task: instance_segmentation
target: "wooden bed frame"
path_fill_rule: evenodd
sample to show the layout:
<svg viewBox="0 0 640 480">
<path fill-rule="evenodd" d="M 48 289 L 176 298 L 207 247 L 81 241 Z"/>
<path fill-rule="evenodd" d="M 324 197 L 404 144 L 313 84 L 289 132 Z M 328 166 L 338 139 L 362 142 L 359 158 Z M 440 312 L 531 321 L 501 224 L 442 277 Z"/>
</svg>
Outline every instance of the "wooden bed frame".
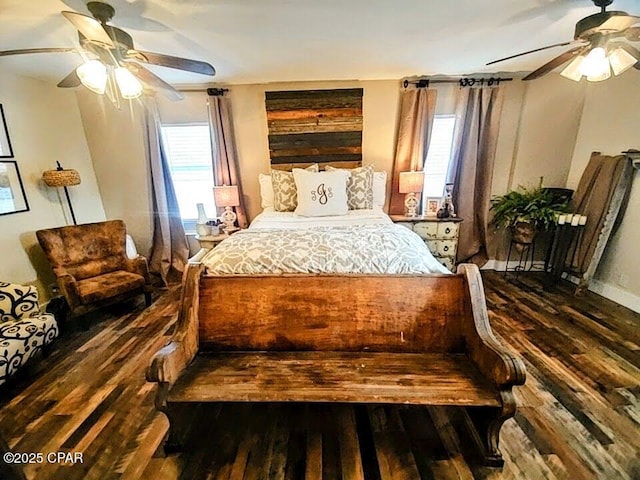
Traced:
<svg viewBox="0 0 640 480">
<path fill-rule="evenodd" d="M 457 275 L 301 275 L 205 276 L 202 263 L 190 263 L 185 273 L 178 324 L 170 343 L 155 355 L 147 371 L 147 381 L 158 383 L 156 408 L 166 414 L 171 424 L 166 450 L 180 447 L 184 428 L 176 422 L 176 411 L 195 402 L 338 402 L 460 406 L 472 437 L 480 448 L 485 464 L 500 467 L 503 462 L 498 447 L 500 429 L 504 421 L 514 415 L 516 407 L 511 387 L 525 382 L 525 369 L 520 359 L 500 344 L 491 332 L 480 273 L 475 265 L 459 265 Z"/>
</svg>

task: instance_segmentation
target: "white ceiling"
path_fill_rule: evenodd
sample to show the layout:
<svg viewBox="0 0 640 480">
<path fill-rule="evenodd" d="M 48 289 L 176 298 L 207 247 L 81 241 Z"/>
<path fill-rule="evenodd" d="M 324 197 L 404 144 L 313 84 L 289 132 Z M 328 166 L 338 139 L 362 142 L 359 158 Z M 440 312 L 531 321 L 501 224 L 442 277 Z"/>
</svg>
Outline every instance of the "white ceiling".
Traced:
<svg viewBox="0 0 640 480">
<path fill-rule="evenodd" d="M 488 67 L 484 63 L 494 59 L 542 46 L 572 39 L 576 20 L 598 11 L 590 0 L 225 0 L 108 0 L 117 12 L 111 23 L 131 33 L 138 49 L 208 61 L 218 72 L 214 78 L 157 67 L 155 71 L 167 81 L 178 84 L 217 82 L 234 83 L 256 83 L 282 81 L 400 78 L 404 76 L 436 74 L 464 74 L 495 71 L 530 71 L 563 51 L 561 47 Z M 27 48 L 77 46 L 76 29 L 60 14 L 60 10 L 73 10 L 87 14 L 86 0 L 0 0 L 0 50 Z M 80 63 L 80 56 L 71 53 L 0 57 L 0 70 L 43 79 L 56 83 Z M 640 0 L 616 0 L 610 8 L 640 15 Z"/>
</svg>

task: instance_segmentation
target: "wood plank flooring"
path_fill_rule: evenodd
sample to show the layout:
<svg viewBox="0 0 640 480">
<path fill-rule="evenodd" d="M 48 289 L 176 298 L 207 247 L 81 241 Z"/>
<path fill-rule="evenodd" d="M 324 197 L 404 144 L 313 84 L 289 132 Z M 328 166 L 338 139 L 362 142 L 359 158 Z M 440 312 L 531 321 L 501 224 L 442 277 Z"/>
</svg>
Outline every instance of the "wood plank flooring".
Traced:
<svg viewBox="0 0 640 480">
<path fill-rule="evenodd" d="M 518 284 L 505 281 L 501 275 L 491 272 L 484 274 L 492 324 L 496 333 L 522 354 L 529 372 L 526 385 L 515 389 L 519 411 L 502 429 L 501 447 L 506 463 L 502 470 L 479 467 L 458 410 L 450 407 L 429 408 L 350 405 L 290 404 L 199 404 L 183 412 L 181 421 L 190 427 L 184 453 L 165 456 L 161 448 L 168 421 L 153 408 L 153 386 L 145 382 L 143 373 L 152 354 L 165 343 L 172 331 L 179 293 L 176 288 L 163 292 L 148 310 L 138 303 L 133 310 L 93 315 L 88 330 L 70 329 L 56 342 L 50 356 L 34 363 L 27 375 L 0 387 L 0 432 L 14 452 L 83 452 L 83 463 L 47 463 L 24 465 L 28 479 L 301 479 L 566 479 L 640 479 L 640 316 L 598 296 L 572 297 L 570 285 L 562 285 L 556 293 L 543 292 L 536 276 L 521 274 Z"/>
</svg>

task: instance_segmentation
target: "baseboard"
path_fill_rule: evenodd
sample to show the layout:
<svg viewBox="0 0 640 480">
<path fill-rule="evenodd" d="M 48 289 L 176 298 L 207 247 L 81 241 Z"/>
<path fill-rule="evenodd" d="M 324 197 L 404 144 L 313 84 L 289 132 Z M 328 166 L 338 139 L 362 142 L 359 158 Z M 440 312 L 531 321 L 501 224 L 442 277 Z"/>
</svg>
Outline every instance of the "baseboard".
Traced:
<svg viewBox="0 0 640 480">
<path fill-rule="evenodd" d="M 635 295 L 616 286 L 595 279 L 591 279 L 588 290 L 623 306 L 637 313 L 640 313 L 640 296 Z M 578 278 L 570 275 L 564 277 L 574 284 L 578 284 Z"/>
</svg>

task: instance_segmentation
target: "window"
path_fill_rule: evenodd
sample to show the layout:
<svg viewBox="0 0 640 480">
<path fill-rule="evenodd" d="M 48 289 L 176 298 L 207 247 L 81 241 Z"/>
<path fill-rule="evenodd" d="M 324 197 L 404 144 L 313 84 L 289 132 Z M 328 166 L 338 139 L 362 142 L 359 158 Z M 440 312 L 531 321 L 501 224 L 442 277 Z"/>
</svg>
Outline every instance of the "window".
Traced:
<svg viewBox="0 0 640 480">
<path fill-rule="evenodd" d="M 212 151 L 208 124 L 180 124 L 178 125 L 163 125 L 162 130 L 164 145 L 182 219 L 185 227 L 193 229 L 198 215 L 196 205 L 198 203 L 203 203 L 207 214 L 211 220 L 216 216 L 216 212 L 212 188 L 214 186 L 212 160 Z"/>
<path fill-rule="evenodd" d="M 447 172 L 452 156 L 452 150 L 454 133 L 456 121 L 456 116 L 452 114 L 443 114 L 439 115 L 435 115 L 430 142 L 424 166 L 425 176 L 425 180 L 423 194 L 423 200 L 427 197 L 442 197 L 446 180 Z"/>
</svg>

